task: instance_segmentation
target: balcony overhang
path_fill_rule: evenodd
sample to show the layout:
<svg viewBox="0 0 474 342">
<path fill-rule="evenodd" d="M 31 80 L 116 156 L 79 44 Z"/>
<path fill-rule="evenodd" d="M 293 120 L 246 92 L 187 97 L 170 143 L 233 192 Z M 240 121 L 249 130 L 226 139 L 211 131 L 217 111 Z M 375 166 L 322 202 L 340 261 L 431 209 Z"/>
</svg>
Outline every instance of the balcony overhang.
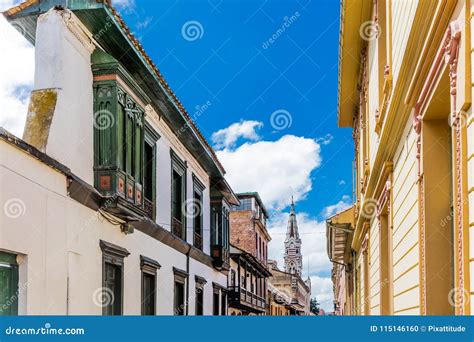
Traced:
<svg viewBox="0 0 474 342">
<path fill-rule="evenodd" d="M 360 28 L 365 21 L 369 20 L 372 1 L 362 0 L 342 0 L 341 4 L 340 21 L 339 52 L 338 98 L 338 127 L 352 127 L 353 116 L 357 109 L 359 99 L 358 82 L 359 68 L 360 70 L 361 50 L 365 43 L 360 33 Z"/>
<path fill-rule="evenodd" d="M 338 263 L 345 264 L 347 260 L 346 256 L 349 254 L 354 228 L 354 207 L 353 206 L 344 211 L 340 212 L 326 220 L 327 253 L 330 261 Z"/>
<path fill-rule="evenodd" d="M 268 277 L 272 276 L 272 274 L 265 265 L 262 264 L 256 257 L 251 254 L 240 249 L 232 245 L 231 244 L 230 253 L 230 257 L 234 259 L 236 262 L 240 258 L 241 258 L 246 262 L 249 264 L 256 270 L 264 277 Z"/>
<path fill-rule="evenodd" d="M 244 289 L 239 287 L 238 287 L 228 289 L 229 301 L 229 306 L 240 310 L 255 313 L 262 313 L 266 312 L 267 306 L 265 297 L 260 297 Z"/>
<path fill-rule="evenodd" d="M 177 136 L 180 141 L 201 165 L 213 181 L 217 184 L 230 204 L 239 203 L 237 198 L 228 184 L 224 179 L 225 171 L 212 148 L 195 124 L 193 118 L 186 110 L 165 80 L 161 73 L 117 12 L 112 6 L 109 0 L 28 0 L 4 12 L 4 17 L 34 45 L 36 37 L 37 17 L 53 8 L 60 9 L 64 8 L 70 10 L 91 33 L 95 42 L 122 65 L 133 78 L 150 100 L 151 105 Z"/>
</svg>

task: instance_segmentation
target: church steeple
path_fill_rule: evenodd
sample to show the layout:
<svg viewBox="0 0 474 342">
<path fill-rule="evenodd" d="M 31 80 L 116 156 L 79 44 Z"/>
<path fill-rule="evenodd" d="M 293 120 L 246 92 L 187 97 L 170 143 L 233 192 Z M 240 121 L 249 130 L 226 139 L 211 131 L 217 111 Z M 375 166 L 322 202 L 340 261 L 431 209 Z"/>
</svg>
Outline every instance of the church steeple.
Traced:
<svg viewBox="0 0 474 342">
<path fill-rule="evenodd" d="M 298 227 L 296 217 L 295 207 L 293 197 L 292 197 L 290 210 L 290 214 L 288 222 L 287 231 L 285 242 L 285 253 L 284 257 L 285 267 L 285 271 L 289 273 L 300 275 L 301 277 L 302 269 L 301 240 L 299 236 Z"/>
<path fill-rule="evenodd" d="M 292 196 L 291 202 L 290 215 L 288 223 L 286 240 L 287 240 L 292 237 L 296 239 L 299 239 L 299 235 L 297 223 L 296 218 L 294 201 Z"/>
</svg>

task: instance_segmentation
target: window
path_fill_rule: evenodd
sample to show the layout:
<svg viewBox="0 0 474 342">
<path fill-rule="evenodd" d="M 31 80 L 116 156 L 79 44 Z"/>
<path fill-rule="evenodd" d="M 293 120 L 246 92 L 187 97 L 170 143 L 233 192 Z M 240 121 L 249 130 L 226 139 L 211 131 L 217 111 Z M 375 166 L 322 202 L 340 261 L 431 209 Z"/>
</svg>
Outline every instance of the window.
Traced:
<svg viewBox="0 0 474 342">
<path fill-rule="evenodd" d="M 156 215 L 155 203 L 156 193 L 156 143 L 160 137 L 147 122 L 145 125 L 145 141 L 143 159 L 143 168 L 144 176 L 143 174 L 144 209 L 148 217 L 154 220 Z"/>
<path fill-rule="evenodd" d="M 193 242 L 194 246 L 201 250 L 203 246 L 202 247 L 203 217 L 203 192 L 205 187 L 193 173 L 193 208 L 192 210 L 194 235 Z"/>
<path fill-rule="evenodd" d="M 186 239 L 186 225 L 184 212 L 184 208 L 186 197 L 186 163 L 178 158 L 179 157 L 170 149 L 171 156 L 172 170 L 171 187 L 172 191 L 171 196 L 172 207 L 171 220 L 172 233 L 184 240 Z"/>
<path fill-rule="evenodd" d="M 196 285 L 195 292 L 196 303 L 195 304 L 195 315 L 203 315 L 204 313 L 204 287 L 206 283 L 206 281 L 203 277 L 195 276 Z"/>
<path fill-rule="evenodd" d="M 126 92 L 114 81 L 94 82 L 94 180 L 96 188 L 103 194 L 109 196 L 118 195 L 116 200 L 126 200 L 127 205 L 141 208 L 143 204 L 142 197 L 144 150 L 144 111 L 130 94 Z M 94 66 L 94 71 L 98 73 L 99 67 Z"/>
<path fill-rule="evenodd" d="M 215 286 L 214 285 L 213 292 L 213 315 L 217 316 L 218 314 L 219 316 L 219 299 L 220 301 L 219 294 L 219 288 Z"/>
<path fill-rule="evenodd" d="M 239 198 L 240 204 L 239 206 L 233 206 L 232 209 L 234 211 L 243 211 L 252 210 L 252 198 Z"/>
<path fill-rule="evenodd" d="M 211 237 L 210 241 L 211 245 L 211 255 L 213 259 L 214 267 L 224 267 L 228 269 L 229 265 L 229 211 L 227 202 L 222 198 L 219 202 L 215 201 L 211 204 Z"/>
<path fill-rule="evenodd" d="M 221 315 L 225 316 L 226 314 L 227 316 L 227 295 L 225 291 L 223 290 L 221 290 Z"/>
<path fill-rule="evenodd" d="M 142 315 L 156 315 L 156 287 L 157 283 L 156 279 L 157 275 L 157 270 L 161 267 L 158 262 L 144 256 L 140 256 L 140 264 L 142 272 L 142 299 L 141 297 L 142 304 L 141 309 Z"/>
<path fill-rule="evenodd" d="M 0 315 L 18 315 L 18 281 L 19 277 L 18 270 L 18 264 L 16 260 L 16 255 L 4 252 L 0 252 Z"/>
<path fill-rule="evenodd" d="M 103 255 L 103 291 L 102 295 L 103 311 L 103 315 L 123 315 L 123 274 L 124 258 L 130 254 L 125 248 L 100 240 L 100 245 Z"/>
<path fill-rule="evenodd" d="M 230 285 L 231 287 L 235 287 L 236 286 L 235 282 L 236 284 L 236 274 L 235 270 L 231 270 L 230 277 Z"/>
<path fill-rule="evenodd" d="M 188 276 L 188 273 L 182 270 L 176 269 L 178 268 L 173 268 L 174 274 L 174 315 L 187 315 L 187 306 L 185 296 L 186 292 L 185 288 Z"/>
</svg>

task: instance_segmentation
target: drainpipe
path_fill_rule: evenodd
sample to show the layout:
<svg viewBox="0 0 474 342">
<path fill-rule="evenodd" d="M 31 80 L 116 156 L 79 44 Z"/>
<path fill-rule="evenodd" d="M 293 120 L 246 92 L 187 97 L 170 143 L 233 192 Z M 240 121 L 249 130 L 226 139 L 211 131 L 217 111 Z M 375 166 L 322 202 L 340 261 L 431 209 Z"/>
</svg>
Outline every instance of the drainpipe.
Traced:
<svg viewBox="0 0 474 342">
<path fill-rule="evenodd" d="M 186 282 L 186 302 L 185 300 L 186 306 L 186 315 L 188 315 L 189 311 L 189 291 L 190 285 L 189 287 L 190 277 L 190 253 L 192 248 L 191 245 L 189 245 L 188 250 L 186 254 L 186 271 L 188 274 L 188 278 Z"/>
</svg>

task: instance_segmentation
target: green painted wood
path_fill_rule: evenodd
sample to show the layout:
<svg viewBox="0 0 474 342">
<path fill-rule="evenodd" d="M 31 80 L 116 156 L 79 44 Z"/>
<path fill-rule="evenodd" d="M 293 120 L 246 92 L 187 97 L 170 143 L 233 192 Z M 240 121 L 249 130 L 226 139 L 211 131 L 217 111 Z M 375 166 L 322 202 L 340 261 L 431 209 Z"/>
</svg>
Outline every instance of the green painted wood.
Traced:
<svg viewBox="0 0 474 342">
<path fill-rule="evenodd" d="M 18 281 L 19 277 L 18 270 L 18 265 L 16 259 L 16 255 L 4 252 L 0 252 L 0 315 L 18 315 Z"/>
</svg>

